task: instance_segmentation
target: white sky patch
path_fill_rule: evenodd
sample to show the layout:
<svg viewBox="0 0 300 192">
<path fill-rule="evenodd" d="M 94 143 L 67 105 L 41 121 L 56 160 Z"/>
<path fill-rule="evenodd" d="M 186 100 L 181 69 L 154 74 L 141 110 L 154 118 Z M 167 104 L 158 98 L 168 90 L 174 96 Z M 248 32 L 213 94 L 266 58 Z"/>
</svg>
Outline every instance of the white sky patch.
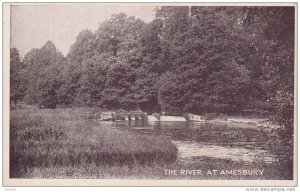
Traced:
<svg viewBox="0 0 300 192">
<path fill-rule="evenodd" d="M 22 57 L 33 48 L 40 48 L 49 40 L 55 43 L 57 49 L 65 55 L 67 54 L 71 45 L 75 42 L 76 38 L 80 31 L 87 29 L 94 31 L 98 29 L 100 23 L 110 18 L 111 14 L 125 13 L 129 16 L 134 16 L 146 22 L 149 22 L 154 19 L 154 14 L 155 4 L 151 5 L 133 4 L 103 4 L 98 3 L 94 4 L 81 4 L 73 5 L 75 4 L 37 5 L 19 5 L 11 6 L 11 48 L 16 47 Z"/>
</svg>

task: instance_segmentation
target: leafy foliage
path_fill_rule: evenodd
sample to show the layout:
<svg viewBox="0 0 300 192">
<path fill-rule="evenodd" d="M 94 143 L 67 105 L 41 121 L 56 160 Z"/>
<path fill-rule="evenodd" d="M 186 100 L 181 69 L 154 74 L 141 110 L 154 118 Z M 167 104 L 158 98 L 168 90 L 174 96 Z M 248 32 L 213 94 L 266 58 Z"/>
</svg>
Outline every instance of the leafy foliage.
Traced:
<svg viewBox="0 0 300 192">
<path fill-rule="evenodd" d="M 112 15 L 110 19 L 103 22 L 95 32 L 84 30 L 79 34 L 66 57 L 57 50 L 52 42 L 48 41 L 42 48 L 29 51 L 21 61 L 17 49 L 11 49 L 10 62 L 10 91 L 11 101 L 15 103 L 22 98 L 29 104 L 36 104 L 49 108 L 54 108 L 58 105 L 75 106 L 97 106 L 109 109 L 139 109 L 151 113 L 162 112 L 173 113 L 216 114 L 220 113 L 231 114 L 240 114 L 246 111 L 257 111 L 274 117 L 273 120 L 281 126 L 272 132 L 273 138 L 270 145 L 274 148 L 274 152 L 283 164 L 292 166 L 293 149 L 294 99 L 294 83 L 295 7 L 231 7 L 163 6 L 156 9 L 156 14 L 153 21 L 147 23 L 123 13 Z"/>
<path fill-rule="evenodd" d="M 25 69 L 24 63 L 22 62 L 18 51 L 16 48 L 12 48 L 10 51 L 10 98 L 11 102 L 17 103 L 17 101 L 22 100 L 26 93 L 25 94 L 26 89 L 25 84 L 23 77 L 23 73 Z"/>
<path fill-rule="evenodd" d="M 55 108 L 57 103 L 57 92 L 62 83 L 61 80 L 61 72 L 64 65 L 65 60 L 62 54 L 58 51 L 57 51 L 55 46 L 52 42 L 48 41 L 41 49 L 34 49 L 29 52 L 25 56 L 23 60 L 26 66 L 26 79 L 27 87 L 26 102 L 33 104 L 38 104 L 47 108 Z"/>
<path fill-rule="evenodd" d="M 66 57 L 57 51 L 53 43 L 48 42 L 40 49 L 34 49 L 27 53 L 21 63 L 16 50 L 12 50 L 11 59 L 12 66 L 11 77 L 11 94 L 13 99 L 17 92 L 25 91 L 14 87 L 22 87 L 18 79 L 21 70 L 24 77 L 22 81 L 26 86 L 27 91 L 25 99 L 28 103 L 38 104 L 48 107 L 54 107 L 58 104 L 65 105 L 101 106 L 107 108 L 140 109 L 149 112 L 156 112 L 181 113 L 188 112 L 197 114 L 214 113 L 241 114 L 244 110 L 263 111 L 268 114 L 275 114 L 280 124 L 284 127 L 288 127 L 293 122 L 294 58 L 294 7 L 207 7 L 163 6 L 156 9 L 155 19 L 151 22 L 147 23 L 123 13 L 112 15 L 110 19 L 103 22 L 95 32 L 84 30 L 79 34 Z M 22 70 L 15 66 L 25 66 Z"/>
</svg>

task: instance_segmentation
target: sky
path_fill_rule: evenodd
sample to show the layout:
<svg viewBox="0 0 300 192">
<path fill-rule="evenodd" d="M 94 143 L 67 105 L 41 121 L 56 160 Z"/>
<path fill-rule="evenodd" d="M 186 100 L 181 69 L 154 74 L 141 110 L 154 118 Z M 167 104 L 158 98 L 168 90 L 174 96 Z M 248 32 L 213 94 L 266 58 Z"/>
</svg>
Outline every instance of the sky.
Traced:
<svg viewBox="0 0 300 192">
<path fill-rule="evenodd" d="M 123 12 L 130 16 L 134 16 L 146 22 L 150 22 L 154 17 L 154 12 L 155 4 L 128 4 L 124 5 L 124 3 L 106 4 L 99 4 L 79 4 L 75 5 L 73 4 L 39 5 L 21 5 L 11 6 L 11 48 L 17 48 L 22 58 L 25 54 L 33 48 L 40 48 L 49 40 L 55 44 L 57 49 L 65 55 L 68 53 L 70 46 L 74 43 L 79 32 L 85 29 L 89 29 L 95 32 L 99 28 L 100 23 L 110 18 L 111 15 Z"/>
</svg>

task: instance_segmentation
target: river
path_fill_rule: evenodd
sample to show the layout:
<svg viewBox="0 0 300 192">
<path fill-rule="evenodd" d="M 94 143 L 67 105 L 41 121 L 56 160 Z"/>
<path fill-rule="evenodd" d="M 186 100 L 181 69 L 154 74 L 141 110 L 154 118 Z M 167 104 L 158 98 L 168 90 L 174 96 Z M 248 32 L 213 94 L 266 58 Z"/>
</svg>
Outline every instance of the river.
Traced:
<svg viewBox="0 0 300 192">
<path fill-rule="evenodd" d="M 196 163 L 205 159 L 214 159 L 230 161 L 237 163 L 250 164 L 256 163 L 257 164 L 272 164 L 275 160 L 274 156 L 271 153 L 267 144 L 268 136 L 268 132 L 262 130 L 251 124 L 239 123 L 195 122 L 188 121 L 184 122 L 163 122 L 159 121 L 155 122 L 145 121 L 119 121 L 115 122 L 99 122 L 101 123 L 105 123 L 105 125 L 114 128 L 137 132 L 141 134 L 156 135 L 163 135 L 169 137 L 178 147 L 178 161 L 182 164 L 191 164 Z"/>
</svg>

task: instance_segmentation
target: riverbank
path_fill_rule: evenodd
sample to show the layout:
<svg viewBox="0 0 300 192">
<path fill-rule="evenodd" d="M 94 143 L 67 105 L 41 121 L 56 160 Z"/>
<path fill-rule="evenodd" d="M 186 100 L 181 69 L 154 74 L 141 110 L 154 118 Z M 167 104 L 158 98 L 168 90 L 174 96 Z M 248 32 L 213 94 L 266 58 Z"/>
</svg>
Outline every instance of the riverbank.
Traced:
<svg viewBox="0 0 300 192">
<path fill-rule="evenodd" d="M 267 117 L 256 117 L 238 116 L 228 116 L 226 119 L 217 117 L 213 119 L 209 120 L 204 120 L 200 122 L 213 123 L 220 123 L 229 124 L 233 126 L 235 125 L 242 128 L 245 127 L 251 127 L 259 129 L 262 129 L 270 131 L 276 129 L 278 129 L 280 126 L 274 122 L 272 121 Z"/>
<path fill-rule="evenodd" d="M 228 155 L 222 156 L 227 158 L 219 158 L 215 155 L 207 157 L 207 150 L 201 145 L 195 149 L 199 154 L 192 153 L 198 157 L 188 159 L 179 150 L 183 145 L 175 141 L 164 127 L 160 129 L 165 134 L 145 134 L 125 128 L 115 127 L 123 123 L 128 126 L 134 122 L 97 122 L 101 109 L 95 108 L 42 109 L 30 106 L 24 106 L 11 110 L 11 136 L 10 177 L 15 178 L 66 178 L 107 179 L 111 178 L 122 179 L 167 179 L 284 179 L 288 178 L 279 168 L 276 164 L 264 164 L 244 161 L 244 157 L 239 161 L 227 159 Z M 251 139 L 248 135 L 259 134 L 252 139 L 258 139 L 261 131 L 253 129 L 249 131 L 249 125 L 245 124 L 228 122 L 228 126 L 219 125 L 213 123 L 203 124 L 205 129 L 177 127 L 167 123 L 158 123 L 162 125 L 169 125 L 170 130 L 174 130 L 174 137 L 189 140 L 195 139 L 209 144 L 213 141 L 221 145 L 222 155 L 224 151 L 222 146 L 226 146 L 230 154 L 235 144 L 241 147 L 253 148 Z M 239 175 L 221 174 L 222 170 L 228 171 L 233 170 L 259 170 L 264 169 L 264 175 Z M 166 173 L 165 170 L 187 170 L 187 172 L 201 169 L 203 174 L 195 175 L 177 175 Z M 213 175 L 205 174 L 210 170 L 219 170 L 221 175 Z M 246 143 L 241 142 L 242 135 L 247 139 Z M 246 125 L 245 129 L 240 125 Z M 217 152 L 213 149 L 213 153 Z"/>
<path fill-rule="evenodd" d="M 128 131 L 123 131 L 102 126 L 91 119 L 94 114 L 93 109 L 82 109 L 78 108 L 70 109 L 39 109 L 36 107 L 26 106 L 22 109 L 11 110 L 10 117 L 10 177 L 15 178 L 20 178 L 39 172 L 55 178 L 65 174 L 68 176 L 69 171 L 63 172 L 54 170 L 68 170 L 69 166 L 76 170 L 84 170 L 90 167 L 105 167 L 106 171 L 113 174 L 116 168 L 120 168 L 118 172 L 125 172 L 124 167 L 131 167 L 130 169 L 136 170 L 142 166 L 150 166 L 154 164 L 160 165 L 169 164 L 176 161 L 177 157 L 177 148 L 169 139 L 162 136 L 158 137 L 143 135 Z"/>
</svg>

